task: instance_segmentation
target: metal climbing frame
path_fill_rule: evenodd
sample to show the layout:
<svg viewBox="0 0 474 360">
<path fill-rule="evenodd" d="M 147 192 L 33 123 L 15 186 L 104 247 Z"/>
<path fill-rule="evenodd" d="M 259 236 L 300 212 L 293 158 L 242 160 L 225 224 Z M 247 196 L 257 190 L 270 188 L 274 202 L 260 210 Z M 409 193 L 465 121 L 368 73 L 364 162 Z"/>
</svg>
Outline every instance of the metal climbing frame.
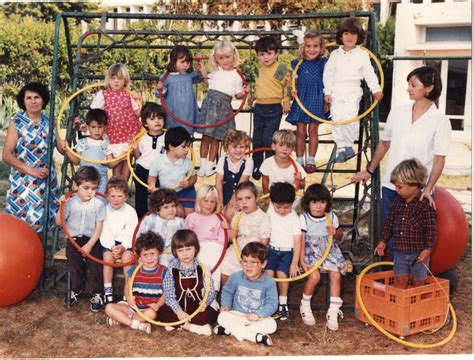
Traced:
<svg viewBox="0 0 474 360">
<path fill-rule="evenodd" d="M 298 46 L 292 29 L 282 30 L 288 26 L 299 27 L 304 24 L 308 28 L 317 28 L 328 41 L 334 41 L 336 30 L 335 21 L 351 16 L 359 17 L 367 27 L 367 40 L 365 46 L 377 56 L 376 27 L 375 13 L 370 12 L 347 12 L 343 13 L 318 13 L 251 16 L 143 14 L 95 13 L 62 13 L 57 16 L 55 28 L 53 67 L 51 88 L 50 127 L 50 134 L 53 134 L 55 117 L 58 112 L 54 104 L 58 95 L 59 75 L 58 69 L 60 62 L 66 62 L 70 80 L 67 96 L 91 83 L 104 78 L 103 72 L 112 61 L 119 62 L 110 54 L 119 52 L 119 60 L 126 63 L 133 62 L 135 51 L 145 51 L 144 61 L 140 70 L 132 69 L 131 74 L 132 79 L 141 81 L 141 91 L 145 88 L 145 83 L 155 80 L 165 71 L 163 67 L 160 73 L 150 73 L 149 68 L 151 62 L 161 53 L 166 54 L 175 44 L 183 44 L 192 49 L 205 52 L 212 48 L 215 41 L 224 37 L 233 41 L 241 52 L 246 50 L 251 54 L 242 68 L 250 82 L 254 81 L 255 67 L 252 74 L 250 70 L 251 59 L 255 59 L 254 45 L 260 36 L 271 35 L 280 37 L 283 51 L 294 52 L 295 59 Z M 352 222 L 340 224 L 349 232 L 350 247 L 344 252 L 350 257 L 356 269 L 372 261 L 372 250 L 380 235 L 380 179 L 378 169 L 372 179 L 370 186 L 366 186 L 361 190 L 359 184 L 355 185 L 353 197 L 334 197 L 335 202 L 352 204 Z M 377 108 L 361 121 L 356 167 L 349 169 L 335 168 L 331 157 L 325 165 L 319 167 L 317 172 L 323 173 L 323 182 L 334 179 L 332 174 L 353 173 L 361 169 L 363 157 L 370 162 L 378 141 L 379 125 Z M 87 108 L 87 99 L 79 96 L 71 102 L 67 118 L 66 139 L 72 139 L 76 136 L 72 119 L 83 109 Z M 48 255 L 46 265 L 55 266 L 52 255 L 58 250 L 58 229 L 55 229 L 53 239 L 48 242 L 46 229 L 43 234 L 43 243 Z M 61 188 L 65 194 L 72 186 L 72 178 L 67 174 L 75 172 L 65 156 L 62 166 Z M 98 26 L 81 34 L 74 43 L 70 23 L 78 24 L 82 20 L 86 20 Z M 139 24 L 140 30 L 135 26 L 130 26 L 126 29 L 110 30 L 105 27 L 108 20 Z M 369 215 L 367 240 L 362 239 L 357 226 L 361 219 Z M 277 30 L 263 30 L 260 25 L 268 22 L 279 25 Z M 367 108 L 372 100 L 365 90 L 361 108 Z M 66 58 L 61 58 L 60 39 L 64 39 L 66 46 Z M 49 145 L 49 159 L 48 166 L 52 166 L 53 142 L 52 136 Z M 366 253 L 365 257 L 358 259 L 356 253 L 363 248 Z M 370 209 L 363 211 L 362 206 L 369 199 Z M 320 144 L 333 144 L 333 140 L 321 139 Z M 236 22 L 240 24 L 240 30 L 233 30 Z M 106 65 L 99 67 L 101 61 L 111 61 Z M 46 197 L 46 208 L 49 208 L 48 192 Z M 330 30 L 323 29 L 331 22 L 332 26 Z M 333 184 L 329 187 L 333 192 L 337 189 Z M 177 30 L 179 23 L 185 30 Z M 192 29 L 182 24 L 190 24 Z"/>
</svg>

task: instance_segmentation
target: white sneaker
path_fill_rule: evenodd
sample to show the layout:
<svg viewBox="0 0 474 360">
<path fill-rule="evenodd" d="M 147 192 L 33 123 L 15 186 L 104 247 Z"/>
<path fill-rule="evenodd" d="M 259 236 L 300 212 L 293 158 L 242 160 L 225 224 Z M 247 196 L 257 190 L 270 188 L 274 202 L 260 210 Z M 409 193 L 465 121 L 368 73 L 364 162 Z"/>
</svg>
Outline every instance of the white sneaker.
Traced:
<svg viewBox="0 0 474 360">
<path fill-rule="evenodd" d="M 327 312 L 326 316 L 327 322 L 326 324 L 329 329 L 333 331 L 337 331 L 338 329 L 338 316 L 340 316 L 342 320 L 343 318 L 343 313 L 339 308 L 331 307 L 330 307 Z"/>
<path fill-rule="evenodd" d="M 302 317 L 303 322 L 307 325 L 311 326 L 315 325 L 315 319 L 312 312 L 311 305 L 309 304 L 301 303 L 300 306 L 300 313 Z"/>
<path fill-rule="evenodd" d="M 214 175 L 216 172 L 216 164 L 213 162 L 208 161 L 207 166 L 205 173 L 205 176 L 208 177 Z"/>
<path fill-rule="evenodd" d="M 198 171 L 197 170 L 197 175 L 198 177 L 202 177 L 206 176 L 206 173 L 208 165 L 208 160 L 206 159 L 201 159 L 200 165 Z"/>
<path fill-rule="evenodd" d="M 151 324 L 147 322 L 143 322 L 145 323 L 140 323 L 138 327 L 138 330 L 142 331 L 149 335 L 150 333 L 151 335 Z"/>
</svg>

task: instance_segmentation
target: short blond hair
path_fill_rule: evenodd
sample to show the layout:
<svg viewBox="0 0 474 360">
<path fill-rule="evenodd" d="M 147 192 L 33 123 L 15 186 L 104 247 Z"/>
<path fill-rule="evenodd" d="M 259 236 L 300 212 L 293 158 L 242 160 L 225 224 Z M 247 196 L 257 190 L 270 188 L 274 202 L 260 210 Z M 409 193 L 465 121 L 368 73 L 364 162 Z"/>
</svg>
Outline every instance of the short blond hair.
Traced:
<svg viewBox="0 0 474 360">
<path fill-rule="evenodd" d="M 127 68 L 124 64 L 120 63 L 118 63 L 110 66 L 105 77 L 105 83 L 106 87 L 109 87 L 111 78 L 114 76 L 118 76 L 124 78 L 125 82 L 124 86 L 126 87 L 130 84 L 131 78 L 129 72 Z"/>
<path fill-rule="evenodd" d="M 240 130 L 230 129 L 225 133 L 223 141 L 223 147 L 226 151 L 229 145 L 244 142 L 246 147 L 248 148 L 250 144 L 250 138 L 246 132 Z"/>
<path fill-rule="evenodd" d="M 219 54 L 227 53 L 231 52 L 233 55 L 233 64 L 234 68 L 239 66 L 240 62 L 240 57 L 238 52 L 236 48 L 231 41 L 225 40 L 221 40 L 216 43 L 213 48 L 211 54 L 209 61 L 209 65 L 213 71 L 218 69 L 219 65 L 217 64 L 216 57 Z"/>
<path fill-rule="evenodd" d="M 214 195 L 216 202 L 216 206 L 213 212 L 215 214 L 221 211 L 222 207 L 222 204 L 220 203 L 219 196 L 217 190 L 214 186 L 205 184 L 203 184 L 198 190 L 196 194 L 195 209 L 196 212 L 199 213 L 201 212 L 201 202 L 202 200 L 207 198 L 211 195 Z"/>
<path fill-rule="evenodd" d="M 275 131 L 272 137 L 272 143 L 277 144 L 278 142 L 291 147 L 295 147 L 296 141 L 296 136 L 294 132 L 294 131 L 287 129 L 283 129 Z"/>
<path fill-rule="evenodd" d="M 425 166 L 416 158 L 411 158 L 413 159 L 408 159 L 401 162 L 395 167 L 391 173 L 390 180 L 392 184 L 400 183 L 406 185 L 419 187 L 420 189 L 424 187 L 426 183 L 427 175 L 427 170 Z"/>
</svg>

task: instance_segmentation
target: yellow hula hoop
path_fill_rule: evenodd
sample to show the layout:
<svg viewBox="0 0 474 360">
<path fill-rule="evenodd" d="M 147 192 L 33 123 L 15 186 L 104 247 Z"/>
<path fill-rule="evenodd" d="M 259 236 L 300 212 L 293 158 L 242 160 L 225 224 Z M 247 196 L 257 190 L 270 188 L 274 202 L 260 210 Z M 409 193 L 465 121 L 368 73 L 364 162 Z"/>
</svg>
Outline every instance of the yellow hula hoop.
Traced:
<svg viewBox="0 0 474 360">
<path fill-rule="evenodd" d="M 356 297 L 360 307 L 366 317 L 371 325 L 372 325 L 385 336 L 403 345 L 408 346 L 415 348 L 427 349 L 437 347 L 444 345 L 450 341 L 453 337 L 456 331 L 457 327 L 457 320 L 455 311 L 450 302 L 449 304 L 449 310 L 452 316 L 453 325 L 451 330 L 448 336 L 444 339 L 436 343 L 430 344 L 419 344 L 407 341 L 400 339 L 387 331 L 378 324 L 369 313 L 362 299 L 361 292 L 361 282 L 364 275 L 370 270 L 375 267 L 388 265 L 389 266 L 393 266 L 394 263 L 390 261 L 384 261 L 380 262 L 377 262 L 370 265 L 363 269 L 363 271 L 357 276 L 356 285 Z"/>
<path fill-rule="evenodd" d="M 59 112 L 56 122 L 57 135 L 60 140 L 66 140 L 66 139 L 62 137 L 60 122 L 64 112 L 71 101 L 80 94 L 88 90 L 99 87 L 103 87 L 106 85 L 103 83 L 94 83 L 89 85 L 88 85 L 81 89 L 77 91 L 69 97 L 66 100 L 63 104 Z M 119 157 L 107 160 L 99 160 L 91 159 L 84 157 L 80 154 L 79 154 L 70 147 L 67 141 L 66 142 L 66 150 L 81 160 L 91 163 L 98 164 L 106 164 L 125 159 L 128 153 L 124 153 L 121 155 Z"/>
<path fill-rule="evenodd" d="M 134 137 L 133 141 L 129 145 L 126 154 L 125 154 L 127 162 L 128 167 L 131 173 L 133 178 L 140 184 L 146 188 L 149 188 L 148 184 L 142 181 L 136 174 L 133 168 L 131 161 L 132 144 L 137 141 L 146 133 L 146 129 L 142 129 L 142 131 Z M 194 152 L 192 148 L 190 150 L 191 166 L 185 179 L 183 180 L 187 181 L 193 174 L 196 164 L 196 157 L 194 156 Z M 168 188 L 172 189 L 176 189 L 180 184 L 177 184 L 173 186 Z"/>
<path fill-rule="evenodd" d="M 194 312 L 184 319 L 173 322 L 166 323 L 153 320 L 148 317 L 135 305 L 133 307 L 137 314 L 141 317 L 146 321 L 152 324 L 159 326 L 176 326 L 184 323 L 191 320 L 194 317 L 201 311 L 202 304 L 205 304 L 208 298 L 210 291 L 210 276 L 206 267 L 202 262 L 198 261 L 199 264 L 203 270 L 204 274 L 205 286 L 205 293 L 200 305 Z M 137 266 L 129 280 L 130 281 L 129 290 L 129 296 L 132 297 L 133 295 L 133 283 L 137 273 L 139 271 L 143 264 L 139 263 Z"/>
<path fill-rule="evenodd" d="M 308 276 L 319 268 L 326 259 L 332 246 L 333 242 L 333 235 L 329 236 L 328 244 L 322 256 L 316 264 L 304 273 L 299 275 L 295 277 L 285 278 L 272 278 L 276 282 L 291 282 L 299 280 L 304 278 Z M 235 233 L 237 229 L 239 223 L 243 214 L 241 211 L 237 217 L 233 227 L 234 233 L 232 236 L 232 240 L 233 246 L 237 259 L 241 260 L 241 256 L 240 251 L 237 244 Z M 329 213 L 326 213 L 325 216 L 327 221 L 329 225 L 332 225 L 332 222 L 330 218 Z M 259 200 L 269 195 L 267 193 L 259 199 Z"/>
<path fill-rule="evenodd" d="M 301 109 L 309 116 L 314 119 L 323 123 L 334 125 L 338 125 L 347 124 L 360 120 L 372 111 L 378 103 L 378 100 L 374 99 L 374 100 L 367 110 L 361 114 L 351 119 L 344 120 L 334 121 L 323 119 L 315 115 L 308 110 L 303 104 L 296 93 L 294 98 L 297 103 Z M 368 49 L 362 46 L 358 46 L 363 50 L 374 60 L 378 69 L 380 77 L 380 84 L 382 91 L 384 87 L 384 75 L 382 67 L 380 62 L 378 58 Z M 292 90 L 296 92 L 296 79 L 298 70 L 303 60 L 302 58 L 297 64 L 294 69 L 292 73 Z M 330 43 L 325 46 L 330 46 L 335 45 L 335 43 Z"/>
</svg>

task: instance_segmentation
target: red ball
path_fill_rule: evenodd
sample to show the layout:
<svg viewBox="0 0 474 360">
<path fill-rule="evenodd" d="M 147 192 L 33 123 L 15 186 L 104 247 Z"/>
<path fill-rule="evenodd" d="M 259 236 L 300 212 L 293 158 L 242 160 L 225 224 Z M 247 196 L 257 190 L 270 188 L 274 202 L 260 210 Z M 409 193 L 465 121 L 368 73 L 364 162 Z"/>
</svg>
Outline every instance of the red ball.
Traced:
<svg viewBox="0 0 474 360">
<path fill-rule="evenodd" d="M 4 307 L 15 304 L 21 301 L 31 293 L 35 288 L 41 275 L 43 269 L 44 259 L 42 244 L 37 234 L 23 221 L 12 215 L 0 213 L 0 228 L 2 233 L 0 237 L 0 307 Z"/>
<path fill-rule="evenodd" d="M 452 268 L 459 260 L 463 254 L 467 245 L 469 229 L 467 220 L 463 209 L 459 202 L 445 189 L 437 186 L 435 189 L 435 194 L 434 198 L 437 211 L 437 237 L 435 246 L 431 256 L 430 269 L 434 274 L 437 274 L 445 272 Z"/>
</svg>

